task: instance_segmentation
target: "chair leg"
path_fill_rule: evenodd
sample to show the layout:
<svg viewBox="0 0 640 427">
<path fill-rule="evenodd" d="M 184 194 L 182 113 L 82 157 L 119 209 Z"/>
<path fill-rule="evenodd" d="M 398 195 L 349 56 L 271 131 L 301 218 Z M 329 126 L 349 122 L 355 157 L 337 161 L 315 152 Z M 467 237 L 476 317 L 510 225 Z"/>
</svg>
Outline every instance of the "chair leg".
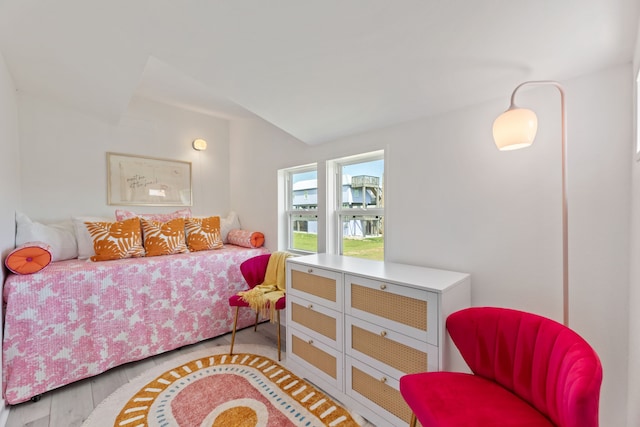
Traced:
<svg viewBox="0 0 640 427">
<path fill-rule="evenodd" d="M 414 413 L 412 411 L 411 418 L 409 426 L 412 427 L 416 427 L 417 421 L 417 419 Z"/>
<path fill-rule="evenodd" d="M 254 332 L 256 332 L 257 331 L 258 321 L 259 314 L 257 310 L 256 313 L 254 327 Z"/>
<path fill-rule="evenodd" d="M 230 348 L 229 355 L 233 355 L 233 350 L 235 339 L 236 330 L 238 315 L 239 310 L 240 306 L 236 306 L 236 310 L 234 320 L 232 332 L 232 335 Z"/>
<path fill-rule="evenodd" d="M 280 320 L 280 310 L 276 310 L 277 314 L 277 339 L 278 357 L 278 361 L 281 361 L 281 339 Z"/>
</svg>

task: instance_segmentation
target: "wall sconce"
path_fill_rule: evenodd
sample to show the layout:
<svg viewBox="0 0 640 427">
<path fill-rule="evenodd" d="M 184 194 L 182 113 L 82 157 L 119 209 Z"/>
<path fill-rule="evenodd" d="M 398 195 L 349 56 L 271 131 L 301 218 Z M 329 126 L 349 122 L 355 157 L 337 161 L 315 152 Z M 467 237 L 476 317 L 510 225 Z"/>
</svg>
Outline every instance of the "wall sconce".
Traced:
<svg viewBox="0 0 640 427">
<path fill-rule="evenodd" d="M 198 138 L 192 142 L 193 149 L 199 151 L 203 151 L 207 149 L 207 143 L 204 139 Z"/>
</svg>

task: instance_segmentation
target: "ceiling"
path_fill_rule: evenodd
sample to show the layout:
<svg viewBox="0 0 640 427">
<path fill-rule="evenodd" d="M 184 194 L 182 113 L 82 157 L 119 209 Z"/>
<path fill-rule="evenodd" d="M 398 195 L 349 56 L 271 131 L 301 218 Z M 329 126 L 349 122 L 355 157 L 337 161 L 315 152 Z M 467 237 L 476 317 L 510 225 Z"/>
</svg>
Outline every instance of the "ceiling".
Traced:
<svg viewBox="0 0 640 427">
<path fill-rule="evenodd" d="M 180 0 L 0 0 L 0 48 L 18 90 L 48 97 L 116 124 L 135 95 L 223 118 L 260 117 L 308 144 L 317 144 L 338 138 L 503 97 L 506 105 L 512 89 L 522 81 L 536 79 L 562 80 L 632 60 L 637 31 L 639 5 L 637 0 L 307 0 Z"/>
</svg>

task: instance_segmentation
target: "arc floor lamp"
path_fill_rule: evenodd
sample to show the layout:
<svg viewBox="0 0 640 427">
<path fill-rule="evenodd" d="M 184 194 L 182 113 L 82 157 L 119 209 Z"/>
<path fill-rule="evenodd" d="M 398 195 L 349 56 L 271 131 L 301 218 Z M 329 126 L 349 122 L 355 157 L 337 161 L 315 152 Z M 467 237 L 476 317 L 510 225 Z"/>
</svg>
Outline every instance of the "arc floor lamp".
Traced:
<svg viewBox="0 0 640 427">
<path fill-rule="evenodd" d="M 493 122 L 493 134 L 496 145 L 501 150 L 510 150 L 528 147 L 533 143 L 537 130 L 537 115 L 531 110 L 517 107 L 514 101 L 516 93 L 524 86 L 533 86 L 550 85 L 555 87 L 560 91 L 562 136 L 561 140 L 562 148 L 562 245 L 563 267 L 563 325 L 569 325 L 569 308 L 568 304 L 569 294 L 568 255 L 568 215 L 567 192 L 567 141 L 565 95 L 563 88 L 558 82 L 545 80 L 543 81 L 529 81 L 522 83 L 515 88 L 511 96 L 510 107 Z"/>
</svg>

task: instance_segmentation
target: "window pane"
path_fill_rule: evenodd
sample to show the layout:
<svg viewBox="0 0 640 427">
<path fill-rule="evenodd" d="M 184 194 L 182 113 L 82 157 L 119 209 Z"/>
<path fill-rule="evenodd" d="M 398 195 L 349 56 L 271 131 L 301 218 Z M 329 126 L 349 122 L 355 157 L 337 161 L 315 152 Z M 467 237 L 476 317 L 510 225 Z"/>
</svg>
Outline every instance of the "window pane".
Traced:
<svg viewBox="0 0 640 427">
<path fill-rule="evenodd" d="M 317 252 L 317 235 L 318 223 L 316 215 L 292 215 L 290 228 L 291 236 L 290 248 L 292 249 L 311 252 Z"/>
<path fill-rule="evenodd" d="M 311 171 L 291 173 L 292 187 L 292 193 L 290 196 L 290 209 L 299 210 L 317 209 L 318 200 L 317 199 L 317 170 Z"/>
<path fill-rule="evenodd" d="M 342 255 L 378 260 L 384 260 L 384 248 L 383 217 L 372 215 L 344 215 L 341 220 L 342 226 Z"/>
<path fill-rule="evenodd" d="M 384 160 L 375 160 L 371 161 L 342 165 L 342 188 L 340 205 L 342 209 L 355 209 L 382 208 L 384 200 L 383 193 L 383 180 Z"/>
</svg>

